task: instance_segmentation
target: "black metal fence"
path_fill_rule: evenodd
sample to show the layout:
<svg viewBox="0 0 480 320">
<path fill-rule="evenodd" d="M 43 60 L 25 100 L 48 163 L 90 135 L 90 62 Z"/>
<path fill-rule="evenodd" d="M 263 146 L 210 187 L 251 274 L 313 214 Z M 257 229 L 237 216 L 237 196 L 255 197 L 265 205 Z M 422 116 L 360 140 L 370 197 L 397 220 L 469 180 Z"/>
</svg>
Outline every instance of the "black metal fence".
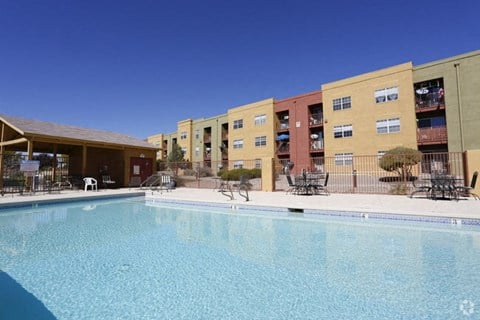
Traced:
<svg viewBox="0 0 480 320">
<path fill-rule="evenodd" d="M 312 159 L 310 168 L 303 168 L 308 172 L 317 172 L 324 173 L 329 172 L 328 191 L 335 193 L 356 193 L 379 194 L 409 194 L 413 189 L 412 181 L 416 179 L 429 179 L 432 174 L 446 174 L 454 176 L 460 182 L 465 182 L 465 175 L 464 158 L 463 153 L 451 153 L 434 153 L 422 154 L 421 161 L 416 164 L 411 166 L 406 163 L 401 163 L 397 166 L 408 168 L 408 174 L 403 176 L 397 171 L 386 171 L 380 167 L 380 160 L 381 156 L 369 156 L 333 157 L 320 157 Z M 288 190 L 288 184 L 285 174 L 289 172 L 285 168 L 285 163 L 280 163 L 276 168 L 276 190 Z"/>
<path fill-rule="evenodd" d="M 3 178 L 0 182 L 0 191 L 2 195 L 6 193 L 48 192 L 61 187 L 72 187 L 69 181 L 68 172 L 69 164 L 69 160 L 68 156 L 60 156 L 54 157 L 47 154 L 40 154 L 34 155 L 33 160 L 39 161 L 39 169 L 34 172 L 26 172 L 21 170 L 21 164 L 28 159 L 27 154 L 13 153 L 4 153 L 3 170 Z"/>
<path fill-rule="evenodd" d="M 261 170 L 262 164 L 260 160 L 247 160 L 231 161 L 225 160 L 223 161 L 209 161 L 189 162 L 167 163 L 162 164 L 158 169 L 162 172 L 175 176 L 177 186 L 196 188 L 208 188 L 214 190 L 218 188 L 223 179 L 234 182 L 239 181 L 240 174 L 248 176 L 250 190 L 261 190 L 262 188 Z M 233 175 L 225 175 L 226 171 L 239 170 L 239 175 L 232 178 Z"/>
<path fill-rule="evenodd" d="M 416 179 L 429 179 L 432 174 L 441 173 L 452 175 L 461 182 L 467 182 L 463 153 L 434 153 L 422 154 L 421 161 L 409 167 L 409 176 L 402 176 L 396 171 L 386 171 L 380 167 L 380 156 L 323 157 L 313 158 L 309 168 L 301 168 L 308 172 L 329 173 L 328 190 L 334 193 L 406 194 L 413 190 L 412 181 Z M 258 160 L 236 160 L 165 163 L 160 163 L 159 171 L 168 173 L 175 177 L 177 186 L 192 188 L 206 188 L 214 190 L 218 188 L 225 177 L 225 172 L 237 169 L 249 177 L 250 190 L 262 190 L 262 180 L 261 175 L 262 161 Z M 41 192 L 47 192 L 52 190 L 52 186 L 75 187 L 68 172 L 69 162 L 68 156 L 59 156 L 55 158 L 43 155 L 36 155 L 40 163 L 40 169 L 31 176 L 20 170 L 20 164 L 28 158 L 23 154 L 4 155 L 3 172 L 3 182 L 0 193 Z M 277 161 L 274 171 L 275 181 L 274 191 L 288 190 L 288 183 L 285 175 L 290 174 L 289 170 L 291 165 L 288 161 Z M 235 182 L 239 177 L 233 179 L 231 175 L 226 178 Z"/>
</svg>

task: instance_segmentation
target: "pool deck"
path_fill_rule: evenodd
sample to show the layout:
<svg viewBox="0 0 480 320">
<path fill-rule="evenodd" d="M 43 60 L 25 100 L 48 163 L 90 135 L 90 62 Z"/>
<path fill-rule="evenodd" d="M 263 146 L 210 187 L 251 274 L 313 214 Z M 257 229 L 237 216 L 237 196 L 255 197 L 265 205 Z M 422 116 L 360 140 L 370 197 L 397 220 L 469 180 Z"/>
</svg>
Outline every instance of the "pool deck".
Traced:
<svg viewBox="0 0 480 320">
<path fill-rule="evenodd" d="M 310 210 L 325 210 L 367 213 L 378 213 L 434 217 L 480 219 L 480 201 L 472 198 L 463 198 L 458 201 L 452 200 L 434 200 L 423 198 L 409 198 L 408 196 L 359 194 L 339 194 L 304 196 L 287 194 L 283 191 L 273 192 L 249 191 L 250 201 L 246 202 L 237 192 L 233 192 L 235 199 L 231 200 L 220 192 L 209 189 L 178 188 L 169 192 L 134 189 L 117 189 L 101 190 L 97 192 L 87 191 L 65 191 L 55 194 L 12 195 L 8 194 L 0 198 L 0 208 L 6 207 L 45 203 L 129 196 L 145 196 L 156 201 L 186 201 L 216 203 L 239 207 L 252 206 L 261 206 Z"/>
</svg>

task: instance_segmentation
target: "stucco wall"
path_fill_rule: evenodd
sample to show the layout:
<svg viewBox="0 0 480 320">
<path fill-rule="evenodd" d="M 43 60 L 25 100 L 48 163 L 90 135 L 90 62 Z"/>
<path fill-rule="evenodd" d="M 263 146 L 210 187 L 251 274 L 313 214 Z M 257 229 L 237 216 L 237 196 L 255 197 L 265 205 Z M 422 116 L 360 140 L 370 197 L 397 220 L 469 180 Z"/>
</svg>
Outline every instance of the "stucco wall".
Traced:
<svg viewBox="0 0 480 320">
<path fill-rule="evenodd" d="M 353 155 L 374 155 L 381 151 L 386 151 L 397 146 L 416 148 L 417 144 L 416 137 L 416 124 L 412 72 L 412 63 L 406 63 L 331 83 L 322 86 L 323 96 L 325 148 L 325 157 L 331 157 L 338 153 L 353 153 Z M 384 134 L 378 134 L 376 128 L 376 120 L 400 118 L 400 132 Z M 398 100 L 375 103 L 375 91 L 390 87 L 398 87 Z M 352 108 L 343 110 L 333 111 L 333 99 L 351 96 Z M 334 138 L 334 126 L 353 125 L 353 137 Z"/>
</svg>

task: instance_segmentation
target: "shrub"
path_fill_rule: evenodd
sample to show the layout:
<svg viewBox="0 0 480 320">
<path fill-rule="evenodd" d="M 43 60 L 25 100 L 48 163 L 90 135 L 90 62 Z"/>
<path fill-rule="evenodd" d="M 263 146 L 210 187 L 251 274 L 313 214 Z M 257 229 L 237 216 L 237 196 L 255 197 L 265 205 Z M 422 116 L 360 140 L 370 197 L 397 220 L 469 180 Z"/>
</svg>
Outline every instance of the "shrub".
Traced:
<svg viewBox="0 0 480 320">
<path fill-rule="evenodd" d="M 242 175 L 247 175 L 250 179 L 257 178 L 261 177 L 261 169 L 256 168 L 254 169 L 238 168 L 240 169 L 234 169 L 227 171 L 222 171 L 221 176 L 219 171 L 219 175 L 224 180 L 229 180 L 238 181 Z"/>
<path fill-rule="evenodd" d="M 407 181 L 412 175 L 412 167 L 416 164 L 420 162 L 422 155 L 420 151 L 410 148 L 402 147 L 398 147 L 388 151 L 380 158 L 379 165 L 381 168 L 389 172 L 396 172 L 400 178 L 401 181 Z"/>
</svg>

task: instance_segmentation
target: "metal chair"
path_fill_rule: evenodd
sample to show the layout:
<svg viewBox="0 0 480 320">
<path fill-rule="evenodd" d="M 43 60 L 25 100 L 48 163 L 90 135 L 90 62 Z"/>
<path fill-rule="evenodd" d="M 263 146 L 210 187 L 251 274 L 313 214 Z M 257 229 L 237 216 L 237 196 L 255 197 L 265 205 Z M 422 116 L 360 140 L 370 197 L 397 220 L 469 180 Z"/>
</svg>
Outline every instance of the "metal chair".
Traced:
<svg viewBox="0 0 480 320">
<path fill-rule="evenodd" d="M 478 195 L 472 192 L 475 188 L 477 179 L 478 177 L 478 171 L 475 171 L 473 174 L 470 185 L 468 186 L 456 186 L 456 190 L 459 196 L 469 197 L 473 195 L 474 199 L 478 200 L 480 199 Z"/>
<path fill-rule="evenodd" d="M 413 179 L 412 184 L 414 188 L 409 197 L 412 198 L 417 193 L 425 193 L 426 197 L 429 198 L 431 197 L 432 186 L 431 186 L 430 182 L 424 179 L 423 180 L 417 179 Z"/>
</svg>

